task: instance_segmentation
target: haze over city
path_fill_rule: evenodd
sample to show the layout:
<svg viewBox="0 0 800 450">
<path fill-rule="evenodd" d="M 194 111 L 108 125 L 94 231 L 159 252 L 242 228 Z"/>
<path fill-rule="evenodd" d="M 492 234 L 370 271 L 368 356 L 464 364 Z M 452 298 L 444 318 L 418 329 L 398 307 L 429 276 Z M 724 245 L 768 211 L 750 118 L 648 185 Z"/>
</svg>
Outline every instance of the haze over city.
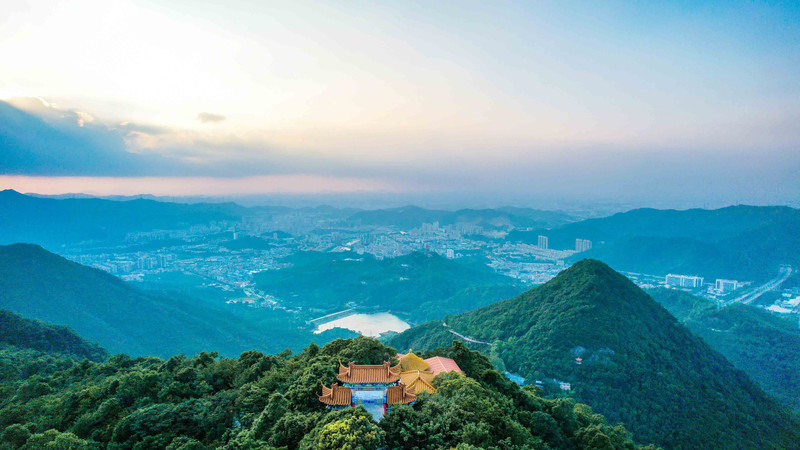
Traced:
<svg viewBox="0 0 800 450">
<path fill-rule="evenodd" d="M 456 203 L 535 204 L 555 198 L 571 201 L 619 201 L 644 206 L 722 206 L 741 203 L 797 205 L 800 188 L 800 44 L 800 6 L 790 3 L 677 2 L 670 4 L 567 2 L 446 2 L 428 3 L 262 2 L 139 2 L 119 1 L 5 2 L 0 6 L 0 107 L 0 134 L 9 142 L 0 155 L 0 186 L 41 194 L 88 193 L 99 195 L 233 196 L 271 194 L 371 194 L 439 199 Z"/>
</svg>

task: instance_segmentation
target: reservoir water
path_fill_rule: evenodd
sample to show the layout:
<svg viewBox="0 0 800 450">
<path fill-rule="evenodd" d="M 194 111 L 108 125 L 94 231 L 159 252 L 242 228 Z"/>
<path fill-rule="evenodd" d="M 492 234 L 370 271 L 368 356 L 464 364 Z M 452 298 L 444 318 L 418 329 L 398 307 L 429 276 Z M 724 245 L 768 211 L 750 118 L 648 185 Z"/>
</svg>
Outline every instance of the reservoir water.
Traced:
<svg viewBox="0 0 800 450">
<path fill-rule="evenodd" d="M 355 314 L 324 323 L 319 325 L 313 333 L 319 333 L 323 331 L 338 327 L 348 329 L 356 332 L 365 336 L 376 337 L 383 333 L 390 331 L 401 332 L 411 327 L 408 323 L 390 313 L 383 312 L 374 314 Z"/>
</svg>

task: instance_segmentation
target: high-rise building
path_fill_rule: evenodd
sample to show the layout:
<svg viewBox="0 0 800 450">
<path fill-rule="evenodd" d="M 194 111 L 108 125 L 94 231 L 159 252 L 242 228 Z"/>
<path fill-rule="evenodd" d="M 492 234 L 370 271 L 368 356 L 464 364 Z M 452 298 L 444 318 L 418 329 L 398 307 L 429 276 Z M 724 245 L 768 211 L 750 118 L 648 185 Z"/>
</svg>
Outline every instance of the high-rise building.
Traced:
<svg viewBox="0 0 800 450">
<path fill-rule="evenodd" d="M 548 249 L 549 245 L 548 238 L 549 237 L 540 235 L 538 237 L 538 247 L 541 249 Z"/>
<path fill-rule="evenodd" d="M 695 276 L 668 274 L 666 277 L 666 283 L 671 286 L 689 288 L 698 288 L 702 286 L 704 281 L 704 277 Z"/>
<path fill-rule="evenodd" d="M 577 252 L 581 252 L 589 250 L 592 248 L 592 241 L 590 240 L 582 239 L 578 238 L 580 239 L 576 239 L 575 251 Z"/>
<path fill-rule="evenodd" d="M 716 279 L 715 288 L 718 291 L 722 293 L 727 293 L 736 290 L 738 286 L 738 280 Z"/>
</svg>

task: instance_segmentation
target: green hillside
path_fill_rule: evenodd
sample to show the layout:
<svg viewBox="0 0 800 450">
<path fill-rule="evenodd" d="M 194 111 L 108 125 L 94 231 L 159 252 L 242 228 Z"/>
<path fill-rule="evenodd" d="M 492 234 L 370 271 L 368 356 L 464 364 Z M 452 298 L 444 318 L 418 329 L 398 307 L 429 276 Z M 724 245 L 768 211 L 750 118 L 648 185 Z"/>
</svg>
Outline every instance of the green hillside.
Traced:
<svg viewBox="0 0 800 450">
<path fill-rule="evenodd" d="M 98 345 L 82 338 L 67 327 L 49 324 L 36 320 L 26 319 L 7 310 L 0 310 L 0 344 L 13 346 L 23 349 L 30 349 L 50 353 L 68 355 L 78 358 L 85 358 L 97 362 L 104 360 L 108 355 L 106 351 Z"/>
<path fill-rule="evenodd" d="M 72 262 L 34 245 L 17 244 L 0 247 L 0 307 L 24 316 L 70 327 L 83 336 L 99 343 L 112 352 L 124 352 L 136 355 L 151 355 L 166 356 L 180 353 L 193 354 L 212 347 L 224 355 L 235 355 L 253 349 L 276 352 L 287 348 L 298 349 L 312 341 L 324 342 L 339 334 L 334 331 L 315 336 L 306 324 L 291 314 L 280 310 L 241 308 L 173 295 L 157 295 L 136 289 L 108 273 Z"/>
<path fill-rule="evenodd" d="M 610 424 L 588 406 L 566 399 L 549 400 L 540 397 L 530 388 L 521 389 L 492 368 L 487 358 L 457 343 L 438 353 L 455 359 L 467 376 L 439 375 L 433 381 L 438 393 L 420 396 L 414 404 L 397 406 L 378 423 L 361 407 L 331 413 L 317 400 L 321 383 L 333 383 L 339 360 L 378 365 L 397 353 L 374 339 L 360 338 L 351 340 L 336 340 L 321 348 L 313 344 L 293 357 L 288 351 L 275 356 L 249 351 L 233 359 L 220 359 L 216 353 L 202 353 L 195 357 L 176 356 L 165 360 L 153 357 L 132 359 L 124 355 L 115 355 L 102 363 L 70 361 L 42 353 L 34 355 L 0 347 L 0 367 L 15 364 L 22 370 L 0 379 L 0 400 L 0 448 L 127 449 L 330 449 L 375 450 L 379 448 L 438 449 L 516 449 L 541 448 L 633 450 L 637 447 L 623 426 Z"/>
<path fill-rule="evenodd" d="M 764 390 L 795 411 L 800 411 L 800 399 L 797 394 L 800 389 L 800 332 L 797 325 L 797 316 L 792 316 L 791 320 L 775 315 L 756 307 L 740 304 L 734 304 L 719 310 L 709 301 L 680 291 L 663 289 L 654 289 L 647 292 L 696 334 L 760 385 Z"/>
<path fill-rule="evenodd" d="M 519 293 L 522 289 L 516 280 L 496 273 L 481 262 L 464 259 L 450 260 L 439 255 L 417 252 L 395 258 L 379 260 L 370 254 L 359 255 L 351 252 L 339 253 L 299 252 L 282 260 L 290 267 L 258 273 L 254 277 L 258 287 L 289 305 L 332 311 L 347 308 L 351 302 L 361 307 L 392 311 L 412 320 L 419 321 L 442 317 L 446 314 L 466 311 Z"/>
<path fill-rule="evenodd" d="M 751 280 L 755 278 L 766 279 L 773 277 L 778 273 L 778 263 L 756 267 L 748 257 L 739 251 L 694 239 L 682 237 L 657 237 L 636 236 L 622 238 L 605 245 L 601 245 L 587 252 L 575 255 L 573 259 L 590 258 L 602 260 L 616 269 L 649 274 L 665 275 L 669 273 L 690 274 L 699 274 L 712 281 L 716 278 Z"/>
<path fill-rule="evenodd" d="M 453 338 L 450 329 L 477 340 L 493 343 L 491 347 L 475 344 L 503 361 L 509 371 L 521 374 L 528 380 L 565 381 L 572 384 L 571 397 L 589 404 L 613 421 L 621 420 L 641 441 L 652 441 L 669 448 L 739 448 L 792 447 L 800 435 L 788 414 L 743 373 L 678 322 L 663 308 L 626 278 L 599 261 L 585 260 L 572 266 L 554 279 L 515 298 L 445 319 L 448 328 L 433 322 L 391 338 L 388 343 L 398 348 L 420 349 L 444 345 Z"/>
</svg>

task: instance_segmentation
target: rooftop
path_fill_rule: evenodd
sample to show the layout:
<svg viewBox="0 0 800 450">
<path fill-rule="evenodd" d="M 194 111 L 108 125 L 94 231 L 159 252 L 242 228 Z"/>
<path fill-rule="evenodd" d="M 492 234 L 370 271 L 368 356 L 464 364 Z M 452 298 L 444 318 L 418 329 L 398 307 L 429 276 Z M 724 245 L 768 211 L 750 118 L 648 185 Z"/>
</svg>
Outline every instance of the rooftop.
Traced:
<svg viewBox="0 0 800 450">
<path fill-rule="evenodd" d="M 462 374 L 462 371 L 455 361 L 452 359 L 439 356 L 434 357 L 423 360 L 428 363 L 429 367 L 427 368 L 435 375 L 444 372 L 454 371 Z"/>
<path fill-rule="evenodd" d="M 387 404 L 391 405 L 394 404 L 407 404 L 412 402 L 416 400 L 416 395 L 410 393 L 404 384 L 401 384 L 393 386 L 389 386 L 387 390 Z"/>
<path fill-rule="evenodd" d="M 381 365 L 356 365 L 351 361 L 346 367 L 340 363 L 339 372 L 337 376 L 338 380 L 345 383 L 393 383 L 399 380 L 401 370 L 400 365 L 392 367 L 388 361 Z"/>
<path fill-rule="evenodd" d="M 338 383 L 333 383 L 330 388 L 322 385 L 322 395 L 319 396 L 319 400 L 326 405 L 337 406 L 345 406 L 351 404 L 351 388 L 339 386 Z"/>
</svg>

